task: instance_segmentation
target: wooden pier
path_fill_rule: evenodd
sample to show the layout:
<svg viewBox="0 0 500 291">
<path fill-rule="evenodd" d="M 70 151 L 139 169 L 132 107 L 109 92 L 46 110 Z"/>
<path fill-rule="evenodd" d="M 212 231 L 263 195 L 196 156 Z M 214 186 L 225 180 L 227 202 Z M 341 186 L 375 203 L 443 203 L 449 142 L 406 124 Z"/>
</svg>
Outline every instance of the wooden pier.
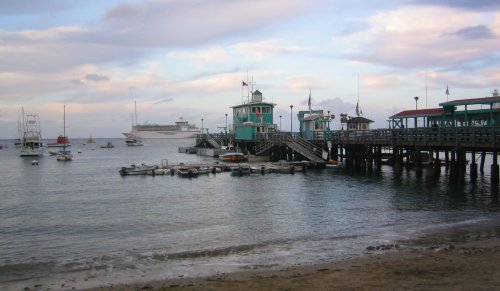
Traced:
<svg viewBox="0 0 500 291">
<path fill-rule="evenodd" d="M 368 170 L 380 168 L 384 155 L 383 148 L 386 156 L 389 151 L 395 170 L 399 170 L 403 166 L 405 161 L 414 165 L 417 171 L 421 170 L 423 164 L 421 152 L 426 152 L 430 158 L 426 165 L 432 167 L 439 176 L 443 157 L 446 165 L 450 170 L 450 177 L 459 179 L 465 177 L 467 162 L 466 155 L 470 154 L 470 176 L 472 181 L 477 178 L 478 168 L 475 158 L 479 155 L 481 159 L 479 170 L 483 173 L 486 154 L 492 154 L 491 181 L 499 182 L 499 168 L 497 160 L 498 148 L 500 144 L 500 127 L 426 127 L 426 128 L 394 129 L 381 129 L 361 131 L 332 131 L 331 140 L 333 148 L 332 154 L 338 153 L 338 158 L 345 160 L 346 167 L 351 169 Z"/>
<path fill-rule="evenodd" d="M 431 168 L 434 175 L 440 175 L 442 163 L 449 168 L 449 176 L 455 179 L 460 179 L 464 177 L 468 164 L 471 180 L 475 180 L 479 171 L 484 172 L 486 155 L 492 154 L 492 163 L 490 169 L 492 182 L 499 182 L 499 168 L 497 159 L 498 149 L 500 142 L 500 127 L 424 127 L 417 128 L 378 129 L 370 130 L 344 130 L 326 131 L 320 136 L 306 140 L 298 133 L 292 133 L 278 132 L 255 137 L 253 141 L 234 141 L 235 145 L 247 153 L 268 156 L 270 161 L 285 160 L 308 160 L 318 165 L 324 165 L 330 160 L 336 160 L 341 161 L 347 170 L 370 171 L 379 170 L 384 163 L 393 165 L 395 171 L 400 171 L 404 167 L 412 167 L 418 172 L 422 171 L 423 167 Z M 221 138 L 207 135 L 199 135 L 199 144 L 207 144 L 208 140 L 213 145 L 213 140 Z M 480 164 L 475 163 L 480 157 Z"/>
</svg>

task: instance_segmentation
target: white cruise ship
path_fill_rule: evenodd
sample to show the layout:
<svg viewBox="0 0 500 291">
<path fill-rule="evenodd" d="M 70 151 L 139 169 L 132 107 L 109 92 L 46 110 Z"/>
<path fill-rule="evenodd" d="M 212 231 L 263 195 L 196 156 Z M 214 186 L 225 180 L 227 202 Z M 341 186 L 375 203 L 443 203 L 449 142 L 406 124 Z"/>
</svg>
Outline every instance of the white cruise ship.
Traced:
<svg viewBox="0 0 500 291">
<path fill-rule="evenodd" d="M 192 138 L 196 137 L 196 135 L 201 133 L 200 129 L 193 125 L 189 125 L 187 120 L 186 122 L 181 116 L 178 121 L 171 125 L 145 124 L 137 124 L 132 128 L 132 132 L 128 133 L 124 133 L 125 137 L 131 134 L 140 138 L 145 139 L 173 139 L 188 138 Z"/>
</svg>

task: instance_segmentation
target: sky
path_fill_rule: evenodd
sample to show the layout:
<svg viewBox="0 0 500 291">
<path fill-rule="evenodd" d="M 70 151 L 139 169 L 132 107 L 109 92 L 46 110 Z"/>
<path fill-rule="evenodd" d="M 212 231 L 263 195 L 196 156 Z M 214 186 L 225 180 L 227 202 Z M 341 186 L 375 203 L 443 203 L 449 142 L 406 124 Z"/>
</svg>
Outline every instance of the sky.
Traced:
<svg viewBox="0 0 500 291">
<path fill-rule="evenodd" d="M 180 117 L 201 128 L 201 118 L 210 132 L 218 132 L 225 123 L 226 113 L 231 125 L 232 107 L 246 100 L 246 88 L 242 87 L 242 81 L 253 81 L 253 88 L 263 92 L 264 101 L 275 103 L 274 122 L 286 130 L 290 130 L 290 119 L 294 128 L 298 129 L 297 110 L 308 110 L 308 98 L 311 93 L 312 109 L 321 109 L 338 117 L 330 124 L 333 129 L 340 129 L 339 115 L 344 112 L 354 117 L 357 100 L 364 116 L 374 121 L 371 128 L 387 128 L 387 117 L 403 110 L 418 108 L 434 108 L 447 100 L 485 97 L 500 86 L 500 0 L 375 0 L 371 1 L 311 0 L 151 0 L 147 1 L 97 0 L 80 1 L 76 0 L 0 0 L 0 139 L 18 138 L 18 122 L 22 112 L 38 114 L 44 138 L 54 138 L 63 132 L 63 108 L 66 107 L 66 133 L 70 138 L 103 137 L 120 137 L 131 129 L 136 102 L 138 123 L 171 124 Z M 450 96 L 445 94 L 448 85 Z"/>
</svg>

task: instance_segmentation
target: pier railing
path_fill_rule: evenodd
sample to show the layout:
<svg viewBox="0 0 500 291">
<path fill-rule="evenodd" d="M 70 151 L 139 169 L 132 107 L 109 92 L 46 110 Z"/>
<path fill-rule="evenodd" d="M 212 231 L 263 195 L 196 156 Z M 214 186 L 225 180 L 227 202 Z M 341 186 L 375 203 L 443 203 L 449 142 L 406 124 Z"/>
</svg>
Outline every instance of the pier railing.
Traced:
<svg viewBox="0 0 500 291">
<path fill-rule="evenodd" d="M 335 131 L 331 133 L 331 142 L 339 144 L 359 144 L 389 146 L 430 146 L 480 148 L 489 149 L 500 145 L 500 127 L 434 127 L 430 128 L 391 129 L 360 130 L 350 131 L 345 130 Z"/>
</svg>

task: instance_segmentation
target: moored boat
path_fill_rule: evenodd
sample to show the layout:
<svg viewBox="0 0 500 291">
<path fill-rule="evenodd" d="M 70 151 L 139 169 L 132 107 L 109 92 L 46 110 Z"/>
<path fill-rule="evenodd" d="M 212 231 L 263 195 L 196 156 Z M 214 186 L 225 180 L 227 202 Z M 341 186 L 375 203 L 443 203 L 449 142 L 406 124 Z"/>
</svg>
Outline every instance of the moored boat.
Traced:
<svg viewBox="0 0 500 291">
<path fill-rule="evenodd" d="M 40 156 L 43 152 L 43 145 L 41 135 L 40 124 L 39 126 L 38 116 L 35 114 L 29 114 L 24 116 L 24 109 L 23 111 L 23 119 L 24 117 L 23 129 L 24 129 L 23 134 L 22 146 L 21 147 L 20 156 Z"/>
<path fill-rule="evenodd" d="M 238 163 L 240 164 L 231 167 L 231 175 L 235 176 L 239 176 L 248 175 L 252 172 L 252 168 L 248 164 L 244 163 Z"/>
<path fill-rule="evenodd" d="M 101 148 L 114 148 L 114 146 L 109 140 L 105 145 L 101 145 Z"/>
<path fill-rule="evenodd" d="M 188 178 L 197 177 L 199 173 L 198 174 L 198 169 L 194 167 L 179 167 L 181 168 L 177 168 L 177 172 L 180 177 L 186 177 Z"/>
<path fill-rule="evenodd" d="M 71 161 L 73 158 L 71 151 L 67 150 L 62 150 L 57 152 L 57 160 L 60 161 Z"/>
<path fill-rule="evenodd" d="M 246 161 L 246 159 L 245 155 L 239 152 L 230 152 L 226 153 L 219 155 L 219 159 L 226 162 L 241 162 Z"/>
<path fill-rule="evenodd" d="M 119 171 L 120 175 L 146 175 L 153 174 L 156 169 L 158 169 L 158 165 L 147 165 L 143 163 L 144 164 L 138 165 L 140 166 L 134 165 L 134 164 L 129 167 L 122 167 Z"/>
<path fill-rule="evenodd" d="M 47 147 L 67 147 L 71 146 L 71 144 L 68 137 L 64 135 L 59 135 L 56 141 L 56 142 L 47 143 Z"/>
<path fill-rule="evenodd" d="M 143 146 L 142 140 L 138 137 L 134 135 L 130 134 L 127 134 L 127 138 L 126 138 L 125 142 L 127 146 Z"/>
</svg>

